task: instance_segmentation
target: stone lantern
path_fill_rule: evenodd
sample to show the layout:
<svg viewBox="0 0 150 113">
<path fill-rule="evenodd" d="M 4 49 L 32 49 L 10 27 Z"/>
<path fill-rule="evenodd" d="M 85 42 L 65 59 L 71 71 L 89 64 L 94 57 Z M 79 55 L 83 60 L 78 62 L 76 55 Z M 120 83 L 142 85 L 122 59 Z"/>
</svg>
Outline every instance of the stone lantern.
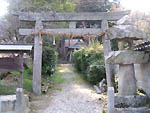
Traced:
<svg viewBox="0 0 150 113">
<path fill-rule="evenodd" d="M 133 25 L 133 21 L 129 16 L 125 16 L 117 22 L 117 25 L 107 30 L 106 37 L 107 40 L 118 40 L 118 45 L 119 51 L 116 51 L 110 52 L 108 56 L 107 57 L 106 62 L 110 64 L 119 64 L 119 72 L 118 91 L 118 95 L 120 96 L 124 96 L 135 95 L 136 93 L 137 88 L 136 87 L 136 80 L 135 75 L 134 64 L 140 64 L 148 62 L 149 56 L 149 55 L 141 51 L 134 51 L 133 48 L 133 41 L 136 40 L 141 40 L 146 39 L 146 34 L 137 27 L 138 26 Z M 127 46 L 127 48 L 124 47 Z"/>
</svg>

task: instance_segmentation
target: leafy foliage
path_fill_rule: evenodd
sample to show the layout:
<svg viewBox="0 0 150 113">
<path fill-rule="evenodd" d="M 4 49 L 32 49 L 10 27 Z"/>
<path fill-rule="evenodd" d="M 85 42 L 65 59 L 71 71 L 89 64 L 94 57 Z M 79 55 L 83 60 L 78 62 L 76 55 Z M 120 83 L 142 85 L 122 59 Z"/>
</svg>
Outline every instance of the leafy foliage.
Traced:
<svg viewBox="0 0 150 113">
<path fill-rule="evenodd" d="M 51 42 L 47 41 L 49 40 L 44 40 L 45 44 L 44 42 L 45 45 L 43 46 L 42 61 L 42 74 L 45 75 L 50 75 L 54 73 L 56 69 L 57 63 L 57 58 L 58 54 L 55 49 L 53 49 L 50 45 Z"/>
<path fill-rule="evenodd" d="M 106 11 L 110 10 L 111 6 L 112 8 L 112 3 L 109 2 L 109 0 L 91 0 L 93 1 L 89 0 L 80 0 L 80 3 L 77 5 L 76 10 L 79 12 L 108 12 Z"/>
<path fill-rule="evenodd" d="M 38 10 L 43 11 L 41 10 L 45 11 L 49 11 L 64 12 L 73 12 L 75 8 L 75 3 L 69 0 L 30 0 L 32 1 L 26 4 L 29 4 L 30 6 L 29 5 L 30 9 Z"/>
<path fill-rule="evenodd" d="M 95 43 L 88 48 L 83 48 L 74 52 L 73 54 L 75 66 L 78 71 L 83 73 L 84 76 L 86 80 L 93 84 L 96 84 L 102 80 L 105 76 L 104 58 L 103 54 L 103 50 L 102 45 L 99 44 L 99 43 Z"/>
</svg>

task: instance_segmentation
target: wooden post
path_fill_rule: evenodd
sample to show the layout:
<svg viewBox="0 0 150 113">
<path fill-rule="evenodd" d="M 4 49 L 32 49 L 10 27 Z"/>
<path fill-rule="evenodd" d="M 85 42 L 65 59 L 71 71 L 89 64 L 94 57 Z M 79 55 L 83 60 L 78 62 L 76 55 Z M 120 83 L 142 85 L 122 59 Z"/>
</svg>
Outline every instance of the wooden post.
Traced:
<svg viewBox="0 0 150 113">
<path fill-rule="evenodd" d="M 103 38 L 104 55 L 105 59 L 105 65 L 106 73 L 107 83 L 107 87 L 114 87 L 115 84 L 113 83 L 115 82 L 114 75 L 114 66 L 110 64 L 107 64 L 106 61 L 106 57 L 111 50 L 111 45 L 110 40 L 105 40 L 105 35 Z M 108 21 L 106 20 L 102 20 L 101 27 L 103 32 L 104 31 L 108 29 Z"/>
<path fill-rule="evenodd" d="M 41 34 L 38 35 L 40 36 L 35 36 L 34 41 L 34 56 L 33 71 L 33 92 L 37 95 L 41 95 L 41 74 L 42 60 L 42 41 Z M 38 32 L 43 29 L 43 26 L 41 21 L 39 20 L 38 21 L 37 19 L 35 28 L 36 32 Z"/>
<path fill-rule="evenodd" d="M 20 86 L 18 87 L 23 88 L 23 53 L 21 51 L 20 56 L 21 63 L 20 61 L 21 65 L 20 78 Z"/>
</svg>

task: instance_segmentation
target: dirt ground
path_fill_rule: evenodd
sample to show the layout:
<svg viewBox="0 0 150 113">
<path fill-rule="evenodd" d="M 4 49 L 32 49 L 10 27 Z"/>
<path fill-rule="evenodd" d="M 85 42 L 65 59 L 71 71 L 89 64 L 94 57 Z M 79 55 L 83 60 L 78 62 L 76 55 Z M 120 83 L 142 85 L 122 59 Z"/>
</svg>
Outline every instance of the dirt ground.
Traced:
<svg viewBox="0 0 150 113">
<path fill-rule="evenodd" d="M 55 85 L 55 88 L 49 90 L 47 94 L 39 97 L 34 97 L 32 98 L 31 107 L 31 113 L 102 113 L 102 111 L 106 106 L 106 96 L 104 95 L 96 94 L 96 93 L 92 86 L 90 85 L 80 77 L 78 73 L 76 72 L 71 64 L 61 64 L 60 66 L 59 64 L 58 70 L 61 74 L 65 80 L 66 81 L 58 85 Z"/>
</svg>

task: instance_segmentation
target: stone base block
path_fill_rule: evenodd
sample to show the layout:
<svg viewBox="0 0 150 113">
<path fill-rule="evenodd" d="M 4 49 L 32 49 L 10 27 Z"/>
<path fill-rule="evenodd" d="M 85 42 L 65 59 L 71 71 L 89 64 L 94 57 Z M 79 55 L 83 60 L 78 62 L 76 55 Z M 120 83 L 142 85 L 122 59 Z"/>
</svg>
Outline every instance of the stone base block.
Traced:
<svg viewBox="0 0 150 113">
<path fill-rule="evenodd" d="M 126 108 L 133 107 L 134 108 L 147 106 L 148 102 L 148 100 L 147 96 L 135 95 L 131 95 L 133 96 L 115 96 L 115 107 L 118 108 Z"/>
<path fill-rule="evenodd" d="M 16 95 L 7 95 L 5 96 L 0 96 L 0 113 L 17 113 L 15 111 L 16 99 Z M 27 111 L 29 111 L 29 99 L 27 95 L 25 95 L 25 103 Z"/>
<path fill-rule="evenodd" d="M 115 113 L 150 113 L 150 108 L 145 107 L 141 107 L 139 108 L 117 108 L 115 109 Z"/>
<path fill-rule="evenodd" d="M 119 68 L 119 72 L 118 76 L 119 74 L 118 87 L 118 94 L 119 96 L 123 96 L 136 95 L 136 89 L 137 89 L 136 85 L 136 81 L 134 69 L 134 65 L 132 64 L 130 65 L 120 65 Z"/>
</svg>

